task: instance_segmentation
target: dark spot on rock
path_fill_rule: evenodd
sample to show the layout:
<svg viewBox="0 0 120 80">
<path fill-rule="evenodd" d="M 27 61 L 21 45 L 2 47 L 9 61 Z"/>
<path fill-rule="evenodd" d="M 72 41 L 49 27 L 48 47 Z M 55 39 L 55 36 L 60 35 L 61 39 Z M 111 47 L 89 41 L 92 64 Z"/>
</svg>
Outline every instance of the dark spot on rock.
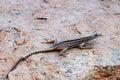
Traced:
<svg viewBox="0 0 120 80">
<path fill-rule="evenodd" d="M 20 11 L 19 10 L 15 10 L 15 9 L 11 11 L 13 14 L 17 15 L 21 15 Z"/>
<path fill-rule="evenodd" d="M 73 72 L 70 68 L 69 70 L 68 68 L 67 73 L 73 73 Z"/>
</svg>

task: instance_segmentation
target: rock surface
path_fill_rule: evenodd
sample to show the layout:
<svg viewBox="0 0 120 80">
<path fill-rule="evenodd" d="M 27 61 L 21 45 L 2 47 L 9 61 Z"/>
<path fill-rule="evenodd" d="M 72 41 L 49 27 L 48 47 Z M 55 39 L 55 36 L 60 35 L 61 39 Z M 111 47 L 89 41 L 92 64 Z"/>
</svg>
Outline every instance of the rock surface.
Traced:
<svg viewBox="0 0 120 80">
<path fill-rule="evenodd" d="M 67 51 L 67 57 L 62 57 L 64 58 L 59 57 L 59 52 L 42 53 L 35 55 L 31 56 L 30 58 L 23 62 L 19 64 L 17 68 L 9 74 L 9 80 L 81 80 L 89 73 L 91 69 L 93 69 L 95 65 L 100 66 L 104 66 L 111 65 L 109 66 L 119 65 L 120 63 L 120 1 L 118 0 L 0 0 L 0 80 L 2 80 L 7 73 L 17 60 L 22 56 L 33 49 L 39 48 L 43 48 L 51 46 L 51 44 L 42 43 L 47 40 L 52 39 L 50 40 L 57 39 L 60 41 L 71 39 L 79 38 L 85 36 L 96 33 L 101 33 L 103 36 L 91 42 L 93 45 L 94 49 L 88 50 L 81 50 L 76 48 Z M 47 18 L 46 20 L 39 18 Z"/>
<path fill-rule="evenodd" d="M 92 73 L 85 77 L 84 80 L 120 80 L 120 65 L 115 65 L 117 66 L 97 66 L 92 70 L 91 71 Z"/>
</svg>

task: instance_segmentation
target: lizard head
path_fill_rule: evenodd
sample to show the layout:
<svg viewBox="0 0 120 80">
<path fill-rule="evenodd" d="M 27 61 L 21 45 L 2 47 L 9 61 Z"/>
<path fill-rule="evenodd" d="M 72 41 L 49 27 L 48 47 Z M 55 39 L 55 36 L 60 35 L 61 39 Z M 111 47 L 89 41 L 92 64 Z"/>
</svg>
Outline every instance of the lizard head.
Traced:
<svg viewBox="0 0 120 80">
<path fill-rule="evenodd" d="M 102 36 L 102 34 L 96 33 L 94 34 L 90 37 L 96 38 L 100 36 Z"/>
</svg>

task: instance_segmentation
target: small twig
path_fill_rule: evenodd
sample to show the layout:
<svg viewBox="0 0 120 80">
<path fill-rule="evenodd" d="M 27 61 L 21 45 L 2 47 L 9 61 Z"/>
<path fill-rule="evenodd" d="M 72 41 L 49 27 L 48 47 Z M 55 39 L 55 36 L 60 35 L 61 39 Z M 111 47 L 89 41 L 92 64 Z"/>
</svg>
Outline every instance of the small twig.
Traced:
<svg viewBox="0 0 120 80">
<path fill-rule="evenodd" d="M 42 0 L 46 3 L 48 3 L 48 0 Z"/>
<path fill-rule="evenodd" d="M 47 18 L 38 18 L 40 17 L 36 18 L 36 19 L 40 20 L 44 20 L 47 21 Z"/>
<path fill-rule="evenodd" d="M 120 13 L 114 13 L 114 15 L 120 15 Z"/>
<path fill-rule="evenodd" d="M 79 34 L 81 34 L 81 32 L 77 29 L 76 24 L 73 24 L 73 28 L 72 26 L 73 31 Z"/>
<path fill-rule="evenodd" d="M 20 30 L 14 27 L 12 28 L 18 32 L 22 32 Z"/>
</svg>

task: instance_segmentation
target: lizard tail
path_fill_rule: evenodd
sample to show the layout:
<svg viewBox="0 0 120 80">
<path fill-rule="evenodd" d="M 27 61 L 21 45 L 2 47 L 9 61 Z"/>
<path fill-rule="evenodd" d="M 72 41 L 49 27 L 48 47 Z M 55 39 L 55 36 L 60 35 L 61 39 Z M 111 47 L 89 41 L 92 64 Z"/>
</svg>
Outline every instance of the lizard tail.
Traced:
<svg viewBox="0 0 120 80">
<path fill-rule="evenodd" d="M 28 53 L 31 53 L 26 55 L 26 56 L 20 58 L 9 71 L 5 77 L 5 79 L 8 79 L 8 74 L 15 69 L 20 62 L 23 61 L 29 57 L 34 54 L 36 54 L 44 52 L 49 52 L 55 50 L 55 48 L 49 47 L 51 48 L 41 49 L 33 50 L 30 52 Z"/>
<path fill-rule="evenodd" d="M 29 54 L 24 57 L 25 59 L 31 56 L 32 55 L 40 53 L 48 52 L 53 51 L 56 49 L 54 48 L 48 48 L 44 49 L 37 49 L 33 50 L 30 52 L 29 53 L 31 54 Z"/>
<path fill-rule="evenodd" d="M 8 78 L 8 74 L 16 68 L 16 67 L 20 62 L 25 60 L 22 56 L 14 65 L 9 71 L 5 77 L 5 80 Z"/>
</svg>

